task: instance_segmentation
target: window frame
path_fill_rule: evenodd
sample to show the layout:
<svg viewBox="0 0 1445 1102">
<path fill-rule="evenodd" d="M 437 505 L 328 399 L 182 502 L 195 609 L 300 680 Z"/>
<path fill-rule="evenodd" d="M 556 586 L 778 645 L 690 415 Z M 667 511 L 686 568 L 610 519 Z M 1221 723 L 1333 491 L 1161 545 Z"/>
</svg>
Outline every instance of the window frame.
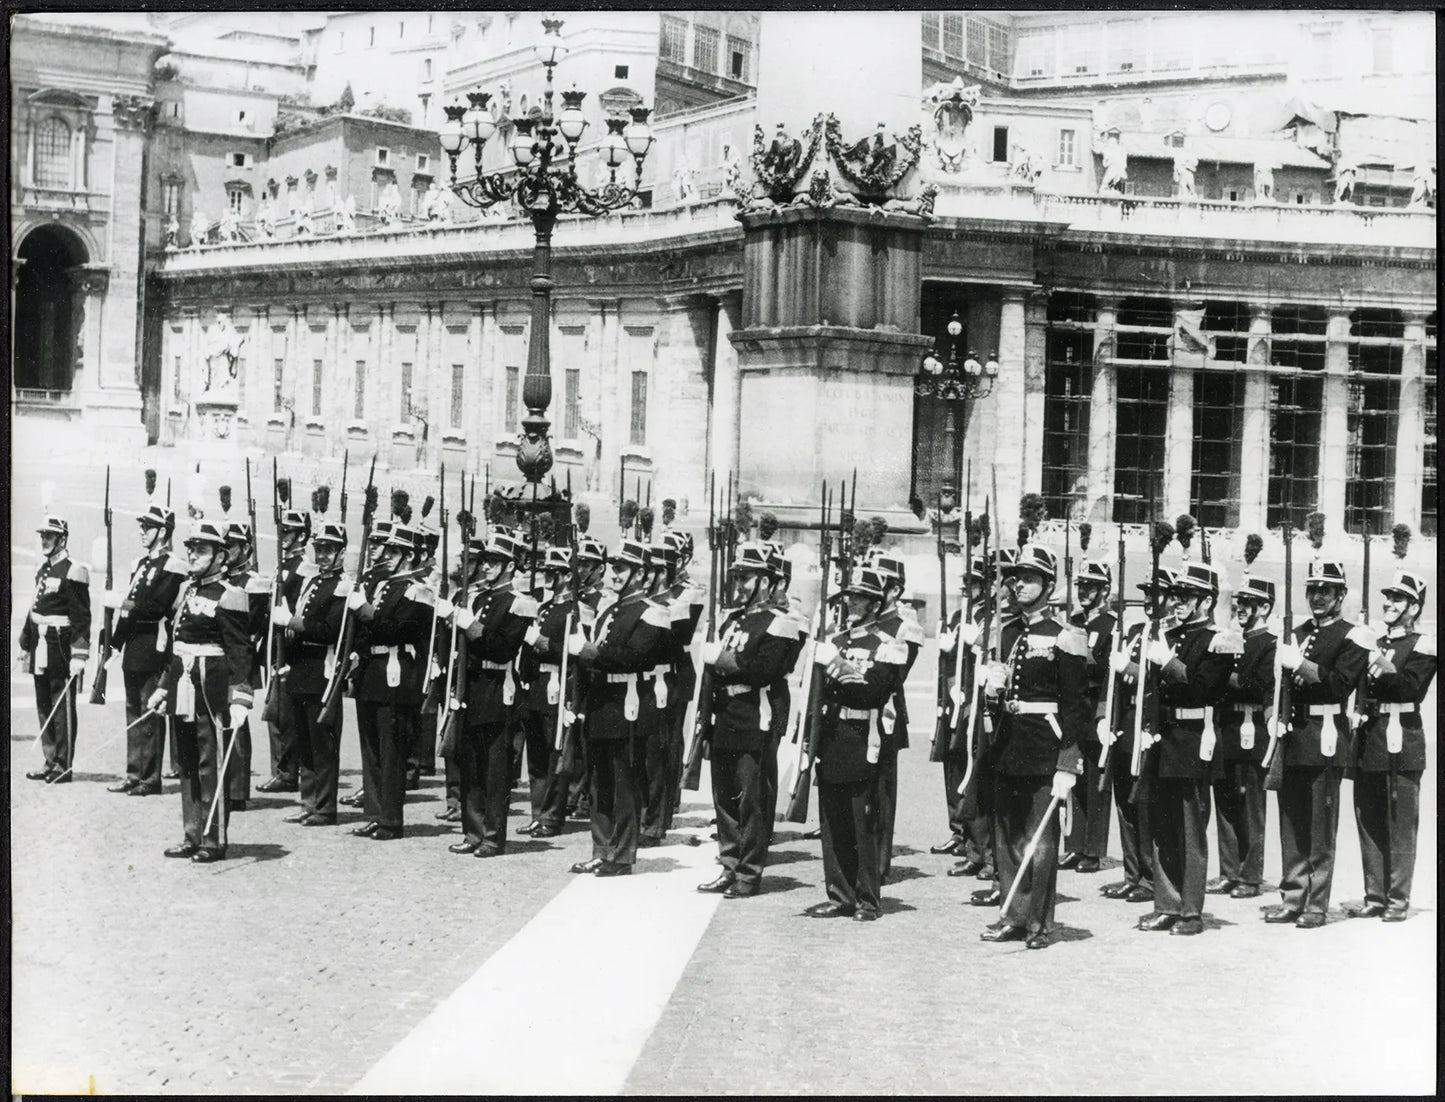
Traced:
<svg viewBox="0 0 1445 1102">
<path fill-rule="evenodd" d="M 39 121 L 34 130 L 34 150 L 31 176 L 35 187 L 50 190 L 72 190 L 75 184 L 74 141 L 75 130 L 65 119 L 56 114 L 48 114 Z M 58 133 L 64 135 L 58 151 L 53 153 L 43 148 L 45 135 Z M 42 180 L 42 164 L 46 174 L 58 168 L 52 183 L 50 179 Z"/>
</svg>

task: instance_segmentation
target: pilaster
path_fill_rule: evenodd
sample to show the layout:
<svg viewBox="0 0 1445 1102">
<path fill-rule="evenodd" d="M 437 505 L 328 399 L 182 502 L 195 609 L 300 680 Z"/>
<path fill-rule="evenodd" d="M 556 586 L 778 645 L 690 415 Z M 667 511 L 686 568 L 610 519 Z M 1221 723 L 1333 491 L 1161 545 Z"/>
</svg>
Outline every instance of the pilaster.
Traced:
<svg viewBox="0 0 1445 1102">
<path fill-rule="evenodd" d="M 1251 312 L 1244 386 L 1244 403 L 1241 416 L 1240 527 L 1247 531 L 1262 531 L 1266 528 L 1270 456 L 1270 411 L 1269 340 L 1271 328 L 1270 304 L 1266 303 L 1250 303 Z"/>
<path fill-rule="evenodd" d="M 1344 532 L 1346 489 L 1348 477 L 1348 390 L 1350 319 L 1348 311 L 1337 309 L 1332 311 L 1328 320 L 1321 434 L 1320 476 L 1317 490 L 1318 510 L 1324 514 L 1327 532 Z"/>
<path fill-rule="evenodd" d="M 992 395 L 997 420 L 993 438 L 996 450 L 996 470 L 1001 502 L 1001 516 L 1011 515 L 1009 506 L 1019 501 L 1023 493 L 1026 437 L 1025 421 L 1028 416 L 1025 349 L 1026 345 L 1025 307 L 1023 291 L 1003 289 L 1000 311 L 998 361 L 1000 369 Z"/>
<path fill-rule="evenodd" d="M 1045 421 L 1047 335 L 1047 293 L 1038 290 L 1027 295 L 1024 304 L 1024 323 L 1025 327 L 1023 368 L 1025 405 L 1023 451 L 1023 492 L 1039 493 L 1042 487 L 1043 451 L 1043 430 Z M 1075 507 L 1080 508 L 1085 504 L 1076 502 Z M 1000 360 L 1001 369 L 1006 361 Z"/>
<path fill-rule="evenodd" d="M 740 322 L 741 312 L 741 292 L 728 292 L 717 299 L 714 305 L 713 374 L 708 469 L 718 472 L 735 470 L 738 460 L 738 427 L 739 377 L 737 353 L 729 338 Z"/>
<path fill-rule="evenodd" d="M 1087 508 L 1092 512 L 1095 502 L 1105 501 L 1108 515 L 1113 516 L 1113 503 L 1117 386 L 1113 359 L 1116 353 L 1116 329 L 1119 300 L 1115 298 L 1099 299 L 1096 309 L 1094 340 L 1094 364 L 1090 411 L 1087 484 L 1088 488 Z"/>
<path fill-rule="evenodd" d="M 1191 477 L 1193 466 L 1194 417 L 1194 373 L 1204 368 L 1205 353 L 1188 334 L 1185 315 L 1202 313 L 1203 303 L 1175 300 L 1174 334 L 1170 342 L 1170 382 L 1165 444 L 1164 500 L 1166 514 L 1172 516 L 1193 512 Z"/>
<path fill-rule="evenodd" d="M 1425 357 L 1426 341 L 1425 316 L 1411 313 L 1405 319 L 1400 392 L 1397 425 L 1395 460 L 1394 517 L 1415 531 L 1419 531 L 1424 472 Z"/>
</svg>

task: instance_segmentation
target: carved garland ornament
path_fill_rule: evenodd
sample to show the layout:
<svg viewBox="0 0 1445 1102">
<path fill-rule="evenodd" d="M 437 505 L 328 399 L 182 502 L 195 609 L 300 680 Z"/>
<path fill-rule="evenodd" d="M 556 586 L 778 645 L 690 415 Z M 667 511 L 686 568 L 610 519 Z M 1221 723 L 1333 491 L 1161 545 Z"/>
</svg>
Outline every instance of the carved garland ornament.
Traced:
<svg viewBox="0 0 1445 1102">
<path fill-rule="evenodd" d="M 839 120 L 831 112 L 826 119 L 825 130 L 828 152 L 843 177 L 856 188 L 859 200 L 869 205 L 880 205 L 888 199 L 888 194 L 918 163 L 922 143 L 921 126 L 915 124 L 903 135 L 893 134 L 893 142 L 888 142 L 881 122 L 875 133 L 849 146 L 844 146 Z"/>
</svg>

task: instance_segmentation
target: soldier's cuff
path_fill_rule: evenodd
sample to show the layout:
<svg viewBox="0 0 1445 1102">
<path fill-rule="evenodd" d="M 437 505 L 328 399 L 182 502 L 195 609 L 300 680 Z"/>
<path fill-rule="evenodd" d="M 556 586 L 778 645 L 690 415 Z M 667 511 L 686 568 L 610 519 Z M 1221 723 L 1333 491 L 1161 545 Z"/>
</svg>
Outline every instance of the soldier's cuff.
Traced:
<svg viewBox="0 0 1445 1102">
<path fill-rule="evenodd" d="M 249 686 L 244 689 L 237 687 L 233 687 L 230 693 L 229 704 L 233 705 L 240 704 L 248 708 L 252 707 L 253 703 L 253 696 Z"/>
</svg>

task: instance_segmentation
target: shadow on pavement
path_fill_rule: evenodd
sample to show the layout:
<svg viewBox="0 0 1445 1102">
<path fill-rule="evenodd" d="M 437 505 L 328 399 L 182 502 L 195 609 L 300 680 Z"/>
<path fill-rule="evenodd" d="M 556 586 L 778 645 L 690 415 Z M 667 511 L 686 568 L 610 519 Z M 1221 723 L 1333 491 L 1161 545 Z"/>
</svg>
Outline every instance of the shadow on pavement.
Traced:
<svg viewBox="0 0 1445 1102">
<path fill-rule="evenodd" d="M 821 855 L 816 853 L 780 852 L 770 850 L 767 859 L 767 867 L 771 868 L 777 866 L 804 861 L 814 861 L 821 860 Z"/>
<path fill-rule="evenodd" d="M 760 895 L 782 894 L 803 888 L 811 887 L 811 885 L 790 876 L 775 876 L 765 871 L 761 882 Z"/>
<path fill-rule="evenodd" d="M 884 896 L 880 900 L 880 912 L 884 915 L 906 912 L 912 912 L 918 910 L 915 906 L 894 898 Z"/>
<path fill-rule="evenodd" d="M 274 843 L 232 843 L 227 846 L 227 859 L 215 866 L 216 872 L 223 873 L 241 867 L 239 863 L 247 858 L 256 863 L 275 860 L 288 856 L 291 851 L 282 845 Z"/>
<path fill-rule="evenodd" d="M 805 831 L 776 831 L 773 835 L 773 845 L 797 841 L 815 841 L 818 839 L 813 839 L 807 838 Z"/>
<path fill-rule="evenodd" d="M 890 884 L 923 878 L 928 878 L 934 874 L 925 872 L 914 866 L 895 866 L 891 867 L 889 873 L 884 882 Z M 915 853 L 920 851 L 907 851 Z"/>
<path fill-rule="evenodd" d="M 1074 927 L 1061 925 L 1056 927 L 1055 934 L 1055 940 L 1062 942 L 1077 942 L 1089 940 L 1094 936 L 1090 930 Z"/>
<path fill-rule="evenodd" d="M 1237 926 L 1236 922 L 1218 917 L 1208 912 L 1206 912 L 1201 916 L 1205 930 L 1216 930 L 1225 927 Z"/>
<path fill-rule="evenodd" d="M 681 862 L 669 857 L 650 857 L 645 859 L 640 858 L 635 862 L 634 873 L 657 873 L 674 871 L 686 867 Z"/>
</svg>

